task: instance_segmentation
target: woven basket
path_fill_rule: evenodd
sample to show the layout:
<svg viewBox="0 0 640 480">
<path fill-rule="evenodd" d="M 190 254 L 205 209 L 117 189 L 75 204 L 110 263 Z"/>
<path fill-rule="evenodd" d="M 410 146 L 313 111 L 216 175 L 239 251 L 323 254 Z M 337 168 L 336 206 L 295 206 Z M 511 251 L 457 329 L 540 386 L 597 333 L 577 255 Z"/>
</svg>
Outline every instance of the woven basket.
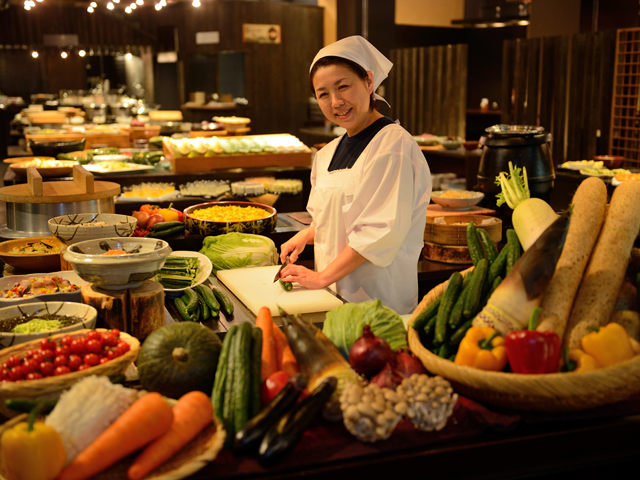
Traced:
<svg viewBox="0 0 640 480">
<path fill-rule="evenodd" d="M 215 459 L 225 443 L 226 433 L 220 420 L 214 416 L 214 422 L 207 427 L 195 438 L 166 462 L 146 476 L 143 480 L 177 480 L 190 476 Z M 113 465 L 110 468 L 91 478 L 94 480 L 121 480 L 127 478 L 127 471 L 138 453 L 136 452 Z M 0 438 L 5 430 L 11 428 L 16 424 L 27 419 L 27 414 L 22 414 L 0 426 Z M 4 465 L 0 462 L 0 480 L 8 480 L 7 473 Z M 169 403 L 175 404 L 175 400 L 168 399 Z"/>
<path fill-rule="evenodd" d="M 121 331 L 120 339 L 126 341 L 130 346 L 130 350 L 125 354 L 101 365 L 97 365 L 87 369 L 59 376 L 54 376 L 37 380 L 10 382 L 0 382 L 0 413 L 10 418 L 16 416 L 18 413 L 5 407 L 4 401 L 9 398 L 36 398 L 49 399 L 58 398 L 62 392 L 81 379 L 90 375 L 102 375 L 111 376 L 123 373 L 130 364 L 136 360 L 140 346 L 139 340 Z M 39 349 L 40 339 L 23 343 L 0 351 L 0 363 L 5 362 L 9 356 L 14 355 L 23 356 L 27 351 Z M 92 330 L 86 329 L 64 334 L 53 335 L 49 338 L 58 339 L 67 335 L 74 337 L 84 336 Z M 96 329 L 102 332 L 106 329 Z"/>
<path fill-rule="evenodd" d="M 621 401 L 640 391 L 640 356 L 610 367 L 587 372 L 579 372 L 529 375 L 486 371 L 470 367 L 457 365 L 430 352 L 420 342 L 418 334 L 413 328 L 409 328 L 408 335 L 409 345 L 413 353 L 418 357 L 429 372 L 439 375 L 449 380 L 455 390 L 464 395 L 488 404 L 520 410 L 554 412 L 583 410 Z M 423 298 L 410 319 L 409 323 L 432 302 L 444 293 L 446 282 L 435 287 Z"/>
</svg>

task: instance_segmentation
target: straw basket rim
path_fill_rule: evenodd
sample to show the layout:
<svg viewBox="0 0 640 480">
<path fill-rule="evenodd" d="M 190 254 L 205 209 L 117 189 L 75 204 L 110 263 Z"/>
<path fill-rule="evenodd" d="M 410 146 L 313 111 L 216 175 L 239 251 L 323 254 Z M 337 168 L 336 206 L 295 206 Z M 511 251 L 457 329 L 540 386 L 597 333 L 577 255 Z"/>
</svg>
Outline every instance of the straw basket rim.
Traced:
<svg viewBox="0 0 640 480">
<path fill-rule="evenodd" d="M 214 416 L 213 421 L 182 449 L 158 468 L 146 476 L 142 480 L 179 480 L 187 477 L 202 469 L 206 464 L 215 460 L 224 445 L 226 434 L 222 421 Z M 94 480 L 108 480 L 126 477 L 126 470 L 138 453 L 134 453 L 93 477 Z M 28 414 L 21 414 L 0 425 L 0 436 L 8 429 L 20 422 L 26 421 Z M 7 480 L 3 474 L 4 469 L 0 458 L 0 480 Z M 168 403 L 174 406 L 177 401 L 173 399 L 165 398 Z M 194 450 L 192 454 L 189 453 Z"/>
<path fill-rule="evenodd" d="M 4 400 L 10 398 L 22 397 L 31 398 L 37 397 L 48 398 L 57 398 L 64 390 L 83 378 L 90 375 L 112 375 L 123 373 L 129 365 L 135 361 L 139 353 L 140 343 L 138 339 L 124 332 L 120 332 L 120 339 L 128 343 L 131 348 L 128 352 L 103 364 L 94 366 L 85 370 L 73 372 L 64 375 L 47 377 L 42 379 L 11 382 L 0 382 L 0 413 L 9 418 L 16 416 L 16 412 L 5 407 Z M 0 350 L 0 364 L 11 355 L 20 355 L 30 350 L 37 349 L 42 339 L 37 339 Z M 78 337 L 85 335 L 94 330 L 88 329 L 84 329 L 53 335 L 47 337 L 55 340 L 65 336 Z M 109 331 L 106 329 L 96 329 L 96 331 L 103 332 Z"/>
<path fill-rule="evenodd" d="M 418 333 L 412 328 L 408 328 L 408 339 L 411 350 L 420 360 L 429 372 L 442 376 L 451 382 L 455 390 L 469 397 L 495 406 L 522 410 L 555 412 L 583 410 L 621 401 L 640 391 L 640 354 L 622 363 L 592 371 L 543 374 L 536 375 L 486 371 L 456 364 L 432 353 L 421 344 Z M 426 294 L 409 320 L 409 326 L 419 313 L 444 293 L 447 282 L 438 285 Z M 473 270 L 472 267 L 461 273 L 465 274 Z"/>
</svg>

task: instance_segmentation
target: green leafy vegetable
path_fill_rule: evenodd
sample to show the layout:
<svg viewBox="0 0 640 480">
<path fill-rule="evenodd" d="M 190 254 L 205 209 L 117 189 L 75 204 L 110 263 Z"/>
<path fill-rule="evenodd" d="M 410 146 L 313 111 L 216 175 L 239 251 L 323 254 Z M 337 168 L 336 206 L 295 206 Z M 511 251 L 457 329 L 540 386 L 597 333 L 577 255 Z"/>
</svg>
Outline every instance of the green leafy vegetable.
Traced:
<svg viewBox="0 0 640 480">
<path fill-rule="evenodd" d="M 48 320 L 37 318 L 34 319 L 19 325 L 15 326 L 12 331 L 14 333 L 18 333 L 23 334 L 44 332 L 56 330 L 62 328 L 63 326 L 62 322 L 55 320 Z"/>
<path fill-rule="evenodd" d="M 390 308 L 383 306 L 379 298 L 368 302 L 356 303 L 347 303 L 327 312 L 322 331 L 336 346 L 345 358 L 348 358 L 350 348 L 356 340 L 362 336 L 363 325 L 368 324 L 374 334 L 386 340 L 394 351 L 407 346 L 407 333 L 402 320 L 398 314 Z"/>
<path fill-rule="evenodd" d="M 278 258 L 277 249 L 274 242 L 269 237 L 258 235 L 234 232 L 226 234 L 205 237 L 202 249 L 199 251 L 211 260 L 214 271 L 246 267 L 249 266 L 268 266 L 277 264 Z"/>
</svg>

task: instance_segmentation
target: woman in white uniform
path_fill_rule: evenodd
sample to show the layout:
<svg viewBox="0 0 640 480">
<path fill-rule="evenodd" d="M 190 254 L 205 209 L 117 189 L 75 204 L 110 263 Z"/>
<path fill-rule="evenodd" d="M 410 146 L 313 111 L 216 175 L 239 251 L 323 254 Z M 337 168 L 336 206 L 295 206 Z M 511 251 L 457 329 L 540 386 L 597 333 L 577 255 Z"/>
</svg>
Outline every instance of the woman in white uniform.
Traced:
<svg viewBox="0 0 640 480">
<path fill-rule="evenodd" d="M 418 304 L 417 264 L 422 250 L 427 208 L 431 192 L 431 177 L 426 161 L 416 142 L 406 130 L 375 109 L 375 102 L 385 100 L 374 92 L 388 74 L 393 64 L 362 36 L 351 36 L 320 49 L 309 70 L 311 88 L 326 118 L 346 129 L 346 134 L 332 141 L 317 153 L 311 173 L 311 191 L 307 208 L 312 217 L 312 225 L 281 245 L 281 260 L 290 254 L 290 264 L 282 270 L 282 280 L 299 283 L 305 287 L 315 289 L 329 286 L 348 302 L 360 302 L 378 298 L 386 306 L 401 314 L 411 313 Z M 314 244 L 315 272 L 294 263 L 307 244 Z"/>
</svg>

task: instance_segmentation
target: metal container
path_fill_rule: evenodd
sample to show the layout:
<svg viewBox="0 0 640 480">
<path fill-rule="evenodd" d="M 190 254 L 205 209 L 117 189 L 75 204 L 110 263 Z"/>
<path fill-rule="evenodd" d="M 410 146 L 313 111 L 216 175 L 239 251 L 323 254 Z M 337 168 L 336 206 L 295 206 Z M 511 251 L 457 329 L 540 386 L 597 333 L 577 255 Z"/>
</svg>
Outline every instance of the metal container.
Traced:
<svg viewBox="0 0 640 480">
<path fill-rule="evenodd" d="M 7 231 L 2 232 L 2 237 L 9 238 L 20 238 L 34 236 L 51 235 L 48 225 L 48 219 L 58 216 L 75 213 L 115 213 L 115 197 L 107 197 L 68 203 L 20 203 L 6 202 L 6 209 Z"/>
<path fill-rule="evenodd" d="M 86 121 L 91 121 L 97 116 L 106 116 L 107 112 L 107 104 L 100 104 L 92 103 L 90 104 L 84 105 L 85 117 Z"/>
<path fill-rule="evenodd" d="M 543 127 L 537 126 L 515 125 L 495 125 L 486 129 L 487 135 L 480 138 L 482 149 L 475 190 L 482 191 L 485 195 L 482 205 L 488 208 L 496 209 L 496 194 L 501 192 L 500 186 L 495 183 L 496 176 L 503 172 L 509 172 L 509 161 L 515 167 L 526 168 L 530 192 L 532 197 L 540 198 L 548 202 L 552 193 L 555 177 L 554 166 L 551 157 L 549 145 L 552 139 L 551 134 L 545 133 Z"/>
</svg>

